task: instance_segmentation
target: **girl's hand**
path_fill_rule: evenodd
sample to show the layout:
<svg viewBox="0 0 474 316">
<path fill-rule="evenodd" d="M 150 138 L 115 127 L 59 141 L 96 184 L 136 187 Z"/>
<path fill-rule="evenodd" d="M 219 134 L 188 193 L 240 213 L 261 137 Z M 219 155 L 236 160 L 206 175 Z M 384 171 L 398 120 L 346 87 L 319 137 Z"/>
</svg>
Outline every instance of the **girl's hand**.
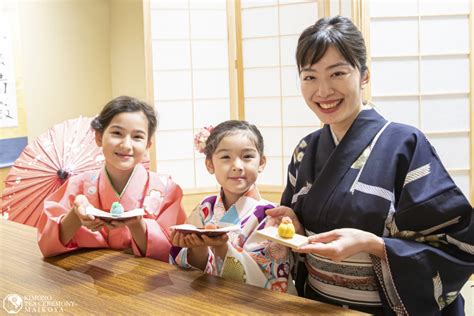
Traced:
<svg viewBox="0 0 474 316">
<path fill-rule="evenodd" d="M 382 238 L 368 232 L 351 228 L 342 228 L 319 234 L 308 237 L 308 244 L 300 247 L 293 251 L 303 253 L 314 253 L 328 258 L 333 261 L 338 262 L 358 253 L 365 252 L 376 256 L 383 259 L 385 257 L 384 242 Z"/>
<path fill-rule="evenodd" d="M 199 242 L 193 242 L 194 239 L 198 240 L 200 239 L 198 235 L 197 234 L 185 233 L 180 232 L 172 229 L 170 238 L 173 246 L 184 248 L 204 247 L 207 245 L 204 245 L 203 241 Z M 193 235 L 192 237 L 190 236 Z"/>
<path fill-rule="evenodd" d="M 214 254 L 219 257 L 224 258 L 227 251 L 227 247 L 228 235 L 226 234 L 214 237 L 210 237 L 205 235 L 199 235 L 194 233 L 188 234 L 184 234 L 173 229 L 171 231 L 171 242 L 175 247 L 188 248 L 188 252 L 187 256 L 189 264 L 204 271 L 208 258 L 209 247 L 214 247 Z M 204 228 L 209 229 L 214 229 L 217 227 L 213 224 L 209 224 Z"/>
<path fill-rule="evenodd" d="M 209 237 L 205 235 L 200 235 L 193 233 L 188 233 L 186 234 L 173 230 L 170 237 L 172 245 L 177 247 L 186 248 L 209 247 L 217 247 L 222 246 L 226 244 L 228 240 L 228 235 L 226 234 L 214 237 Z"/>
<path fill-rule="evenodd" d="M 210 237 L 204 234 L 200 235 L 193 233 L 189 233 L 185 234 L 172 229 L 170 237 L 173 246 L 185 248 L 189 248 L 204 247 L 208 246 L 213 247 L 217 247 L 222 246 L 226 244 L 228 240 L 228 235 L 226 234 L 221 235 L 214 237 Z M 213 224 L 209 224 L 204 227 L 207 229 L 214 229 L 217 227 Z"/>
<path fill-rule="evenodd" d="M 132 217 L 127 219 L 121 220 L 114 220 L 105 223 L 106 227 L 110 229 L 114 229 L 127 226 L 130 232 L 133 239 L 140 250 L 141 255 L 145 256 L 147 252 L 147 235 L 146 237 L 147 228 L 146 223 L 142 216 Z"/>
<path fill-rule="evenodd" d="M 86 207 L 90 204 L 87 198 L 83 195 L 78 195 L 75 199 L 72 211 L 79 220 L 82 226 L 86 227 L 92 231 L 98 231 L 104 226 L 105 222 L 102 220 L 91 215 L 87 215 L 85 211 Z"/>
<path fill-rule="evenodd" d="M 172 245 L 176 247 L 187 248 L 188 248 L 186 243 L 184 239 L 185 236 L 186 235 L 174 229 L 171 229 L 170 232 L 170 240 Z"/>
<path fill-rule="evenodd" d="M 115 229 L 121 227 L 127 226 L 130 228 L 128 229 L 133 229 L 142 224 L 143 216 L 135 216 L 137 217 L 133 217 L 123 220 L 112 220 L 108 222 L 105 222 L 105 226 L 109 228 L 110 229 Z"/>
<path fill-rule="evenodd" d="M 278 206 L 278 207 L 266 210 L 266 215 L 270 216 L 267 220 L 266 226 L 278 226 L 280 223 L 283 217 L 286 216 L 290 217 L 292 221 L 295 228 L 296 233 L 301 235 L 305 235 L 305 232 L 303 226 L 302 226 L 293 210 L 291 208 L 284 206 Z"/>
<path fill-rule="evenodd" d="M 205 246 L 212 247 L 218 247 L 223 246 L 227 243 L 228 239 L 229 239 L 227 234 L 223 234 L 218 236 L 212 237 L 210 237 L 206 235 L 200 235 L 196 234 L 192 233 L 194 234 L 187 234 L 184 238 L 188 248 L 201 247 Z"/>
</svg>

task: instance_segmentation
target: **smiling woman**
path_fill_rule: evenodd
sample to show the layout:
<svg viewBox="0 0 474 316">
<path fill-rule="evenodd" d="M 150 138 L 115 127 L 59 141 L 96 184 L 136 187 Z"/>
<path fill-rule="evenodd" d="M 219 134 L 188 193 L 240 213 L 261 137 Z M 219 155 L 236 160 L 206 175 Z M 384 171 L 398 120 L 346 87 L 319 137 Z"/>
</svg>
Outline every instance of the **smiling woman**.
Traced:
<svg viewBox="0 0 474 316">
<path fill-rule="evenodd" d="M 334 133 L 338 139 L 342 138 L 362 108 L 362 90 L 368 81 L 368 71 L 361 74 L 357 66 L 353 66 L 347 61 L 336 47 L 331 46 L 327 48 L 326 53 L 315 63 L 303 67 L 300 72 L 302 94 L 307 104 L 323 123 L 330 124 Z"/>
<path fill-rule="evenodd" d="M 298 41 L 296 59 L 301 80 L 301 91 L 308 106 L 326 126 L 304 137 L 295 148 L 288 170 L 288 181 L 280 203 L 284 206 L 266 211 L 276 223 L 285 215 L 293 220 L 297 233 L 307 234 L 309 243 L 296 251 L 306 253 L 299 264 L 296 283 L 300 294 L 306 297 L 376 314 L 418 315 L 463 314 L 465 302 L 459 292 L 474 270 L 474 216 L 472 207 L 447 173 L 435 151 L 422 132 L 411 126 L 387 121 L 371 107 L 363 105 L 362 92 L 369 80 L 364 39 L 353 23 L 347 18 L 338 16 L 319 20 L 304 30 Z"/>
</svg>

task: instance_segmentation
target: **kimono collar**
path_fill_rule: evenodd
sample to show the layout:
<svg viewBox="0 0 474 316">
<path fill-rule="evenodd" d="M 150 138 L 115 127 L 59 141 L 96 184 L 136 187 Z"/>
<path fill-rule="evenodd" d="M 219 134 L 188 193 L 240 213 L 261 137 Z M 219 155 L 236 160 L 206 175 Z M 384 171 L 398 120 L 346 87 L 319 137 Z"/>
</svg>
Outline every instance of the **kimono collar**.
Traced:
<svg viewBox="0 0 474 316">
<path fill-rule="evenodd" d="M 336 148 L 332 139 L 331 132 L 328 125 L 324 125 L 319 142 L 318 149 L 315 154 L 316 158 L 314 169 L 315 167 L 314 181 L 304 200 L 302 207 L 303 212 L 311 213 L 302 217 L 310 220 L 318 222 L 318 217 L 313 215 L 322 211 L 326 203 L 338 184 L 350 168 L 352 164 L 359 156 L 385 124 L 387 121 L 373 109 L 361 111 Z M 307 222 L 303 225 L 310 227 Z"/>
<path fill-rule="evenodd" d="M 248 210 L 253 210 L 258 204 L 261 199 L 261 197 L 255 185 L 251 185 L 253 186 L 244 194 L 232 205 L 226 210 L 225 209 L 223 201 L 223 192 L 222 187 L 217 199 L 214 208 L 214 213 L 216 217 L 217 224 L 222 227 L 238 224 L 243 217 L 250 211 Z"/>
<path fill-rule="evenodd" d="M 329 127 L 331 134 L 333 140 L 335 145 L 338 146 L 340 142 L 330 126 Z"/>
<path fill-rule="evenodd" d="M 338 146 L 340 142 L 340 141 L 335 134 L 331 127 L 329 125 L 330 130 L 335 146 Z M 361 111 L 367 110 L 371 110 L 372 108 L 371 106 L 367 104 L 363 104 L 361 108 Z"/>
<path fill-rule="evenodd" d="M 234 205 L 238 204 L 241 199 L 251 198 L 257 201 L 261 201 L 261 196 L 255 184 L 250 187 L 248 191 L 241 196 L 233 205 L 229 206 L 229 209 Z M 216 204 L 218 203 L 224 205 L 224 201 L 223 197 L 224 195 L 223 188 L 221 188 L 220 192 L 218 195 L 217 199 Z"/>
<path fill-rule="evenodd" d="M 103 168 L 105 172 L 106 178 L 108 181 L 110 186 L 118 197 L 120 198 L 123 195 L 127 188 L 129 184 L 131 179 L 132 179 L 136 169 L 136 166 L 135 166 L 130 175 L 130 176 L 121 193 L 118 192 L 115 188 L 112 183 L 112 178 L 111 180 L 110 175 L 106 168 L 105 164 Z"/>
<path fill-rule="evenodd" d="M 98 191 L 101 205 L 104 210 L 109 210 L 113 202 L 120 202 L 127 211 L 140 207 L 148 181 L 148 173 L 142 164 L 137 164 L 134 169 L 124 189 L 120 195 L 116 192 L 111 183 L 106 170 L 104 166 L 99 176 L 99 187 Z"/>
</svg>

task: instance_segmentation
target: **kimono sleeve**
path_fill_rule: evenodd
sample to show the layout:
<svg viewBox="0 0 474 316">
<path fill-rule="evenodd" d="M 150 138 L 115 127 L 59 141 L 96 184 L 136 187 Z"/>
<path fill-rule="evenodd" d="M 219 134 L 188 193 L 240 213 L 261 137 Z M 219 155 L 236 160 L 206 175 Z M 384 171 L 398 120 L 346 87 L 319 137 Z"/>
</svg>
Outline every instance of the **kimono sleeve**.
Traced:
<svg viewBox="0 0 474 316">
<path fill-rule="evenodd" d="M 169 228 L 174 225 L 181 224 L 185 221 L 186 216 L 181 204 L 182 198 L 182 189 L 170 179 L 168 178 L 160 206 L 157 214 L 147 214 L 144 218 L 146 226 L 146 236 L 147 244 L 145 256 L 167 262 L 168 260 L 171 244 L 169 237 Z M 132 237 L 132 248 L 135 255 L 139 256 L 143 256 L 135 242 Z M 159 177 L 156 175 L 152 174 L 151 176 Z"/>
<path fill-rule="evenodd" d="M 294 203 L 293 198 L 295 192 L 298 174 L 298 170 L 301 160 L 302 162 L 307 144 L 306 139 L 302 139 L 299 143 L 294 150 L 291 160 L 288 166 L 287 177 L 287 183 L 282 196 L 280 204 L 291 208 Z"/>
<path fill-rule="evenodd" d="M 407 166 L 402 187 L 398 204 L 393 214 L 389 215 L 387 226 L 389 233 L 384 239 L 385 245 L 385 260 L 373 257 L 374 268 L 383 292 L 386 303 L 397 315 L 437 315 L 463 309 L 459 292 L 474 271 L 474 220 L 472 207 L 447 173 L 433 148 L 420 131 L 406 147 L 413 150 L 400 151 L 401 164 Z"/>
<path fill-rule="evenodd" d="M 49 257 L 64 253 L 73 251 L 79 248 L 93 248 L 108 247 L 108 244 L 104 236 L 99 232 L 93 232 L 84 227 L 80 227 L 71 240 L 67 245 L 63 245 L 60 240 L 60 227 L 62 218 L 70 211 L 73 202 L 76 196 L 82 193 L 82 181 L 79 175 L 71 178 L 61 186 L 58 190 L 45 200 L 44 205 L 44 209 L 39 222 L 37 233 L 38 245 L 44 257 Z"/>
<path fill-rule="evenodd" d="M 280 204 L 284 206 L 291 207 L 291 203 L 294 192 L 295 187 L 294 186 L 290 181 L 290 177 L 292 177 L 294 173 L 292 173 L 295 169 L 293 164 L 291 161 L 288 166 L 288 170 L 287 183 L 283 192 L 281 199 Z"/>
<path fill-rule="evenodd" d="M 267 217 L 265 215 L 266 210 L 275 207 L 272 205 L 259 205 L 250 217 L 243 221 L 241 231 L 237 236 L 233 235 L 228 243 L 228 250 L 222 264 L 218 263 L 218 274 L 224 278 L 230 279 L 280 292 L 287 292 L 289 285 L 291 252 L 288 248 L 273 242 L 264 239 L 257 234 L 257 231 L 265 227 Z M 295 289 L 291 286 L 293 293 Z"/>
<path fill-rule="evenodd" d="M 169 260 L 170 263 L 178 266 L 184 269 L 190 269 L 194 267 L 188 262 L 188 248 L 184 248 L 180 247 L 172 246 L 170 251 Z M 191 224 L 197 227 L 203 227 L 205 223 L 205 220 L 202 215 L 202 204 L 199 204 L 191 213 L 189 217 L 187 218 L 186 223 Z M 208 258 L 205 270 L 203 271 L 209 274 L 214 274 L 211 272 L 215 271 L 214 260 L 214 256 L 212 252 L 208 249 Z"/>
</svg>

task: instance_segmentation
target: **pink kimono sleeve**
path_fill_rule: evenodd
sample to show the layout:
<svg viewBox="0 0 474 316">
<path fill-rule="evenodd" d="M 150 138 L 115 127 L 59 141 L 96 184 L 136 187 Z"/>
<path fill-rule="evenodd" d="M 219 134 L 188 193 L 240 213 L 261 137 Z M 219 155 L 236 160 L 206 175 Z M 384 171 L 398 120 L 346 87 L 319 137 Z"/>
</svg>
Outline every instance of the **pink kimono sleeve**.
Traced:
<svg viewBox="0 0 474 316">
<path fill-rule="evenodd" d="M 40 219 L 37 232 L 38 244 L 41 251 L 44 257 L 48 257 L 76 250 L 76 249 L 86 247 L 90 248 L 109 247 L 103 235 L 99 232 L 93 232 L 83 227 L 79 229 L 71 240 L 67 245 L 63 245 L 60 239 L 60 224 L 62 219 L 69 211 L 71 207 L 71 202 L 77 194 L 81 194 L 81 181 L 79 177 L 73 177 L 48 198 L 44 201 L 44 209 Z"/>
<path fill-rule="evenodd" d="M 171 244 L 169 237 L 169 227 L 175 225 L 184 223 L 186 216 L 181 204 L 182 196 L 182 189 L 176 184 L 170 180 L 167 184 L 167 188 L 157 216 L 147 215 L 145 219 L 146 227 L 146 234 L 147 244 L 145 256 L 163 261 L 168 263 Z M 132 248 L 135 255 L 139 256 L 143 256 L 135 242 L 132 237 Z"/>
</svg>

